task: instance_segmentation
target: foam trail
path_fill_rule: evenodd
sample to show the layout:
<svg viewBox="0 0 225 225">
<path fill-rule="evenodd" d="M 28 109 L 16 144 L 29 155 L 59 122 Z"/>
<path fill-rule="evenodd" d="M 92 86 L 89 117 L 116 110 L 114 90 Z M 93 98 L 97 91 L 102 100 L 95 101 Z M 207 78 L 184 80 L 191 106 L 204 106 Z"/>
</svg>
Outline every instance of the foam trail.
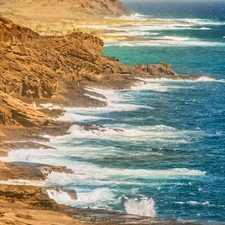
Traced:
<svg viewBox="0 0 225 225">
<path fill-rule="evenodd" d="M 125 202 L 125 209 L 128 214 L 131 214 L 143 216 L 154 217 L 156 216 L 155 203 L 153 199 L 151 197 L 150 199 L 146 199 L 139 201 L 135 199 L 129 199 L 129 200 Z"/>
<path fill-rule="evenodd" d="M 195 80 L 173 80 L 165 78 L 159 78 L 153 79 L 145 78 L 141 78 L 137 77 L 137 79 L 153 84 L 152 83 L 164 82 L 183 83 L 189 82 L 193 83 L 200 82 L 212 82 L 225 83 L 225 80 L 223 79 L 216 80 L 215 78 L 206 76 L 202 76 L 200 77 Z M 134 88 L 134 89 L 140 87 L 141 87 L 141 85 L 145 88 L 145 85 L 144 84 L 140 84 L 140 85 L 136 85 Z M 174 86 L 168 86 L 170 88 L 174 88 Z M 162 86 L 165 87 L 166 87 L 166 86 Z M 148 83 L 147 85 L 149 85 Z"/>
<path fill-rule="evenodd" d="M 146 83 L 138 83 L 140 84 L 131 87 L 131 90 L 151 90 L 161 92 L 167 92 L 168 90 L 168 86 L 164 86 L 160 84 L 152 83 L 144 84 Z"/>
</svg>

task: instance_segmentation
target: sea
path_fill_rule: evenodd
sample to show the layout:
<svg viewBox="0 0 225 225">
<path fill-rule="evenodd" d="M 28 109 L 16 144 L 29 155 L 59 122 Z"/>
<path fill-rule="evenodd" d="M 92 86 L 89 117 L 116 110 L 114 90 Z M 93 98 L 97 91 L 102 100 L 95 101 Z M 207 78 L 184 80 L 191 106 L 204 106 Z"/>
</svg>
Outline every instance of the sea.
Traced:
<svg viewBox="0 0 225 225">
<path fill-rule="evenodd" d="M 165 218 L 174 218 L 180 220 L 211 222 L 215 225 L 219 222 L 225 222 L 225 1 L 141 1 L 125 3 L 133 13 L 130 17 L 125 16 L 120 19 L 137 20 L 165 20 L 164 24 L 141 23 L 137 26 L 130 26 L 120 27 L 117 34 L 146 38 L 146 41 L 140 40 L 113 42 L 106 43 L 103 55 L 112 56 L 129 65 L 148 64 L 165 62 L 173 65 L 174 70 L 179 74 L 198 74 L 214 76 L 211 78 L 204 76 L 194 81 L 180 81 L 161 79 L 144 79 L 142 83 L 136 85 L 129 90 L 103 90 L 86 87 L 107 97 L 108 106 L 101 108 L 67 108 L 65 115 L 57 120 L 77 122 L 70 129 L 70 134 L 64 136 L 50 137 L 49 145 L 56 148 L 55 150 L 37 149 L 26 150 L 22 149 L 10 152 L 8 157 L 1 160 L 41 163 L 59 166 L 66 166 L 74 171 L 74 174 L 68 174 L 52 172 L 46 181 L 45 185 L 63 187 L 69 190 L 77 190 L 78 200 L 72 200 L 68 194 L 62 191 L 58 192 L 53 189 L 48 191 L 50 197 L 60 203 L 82 208 L 105 209 L 145 216 Z M 85 128 L 84 124 L 96 124 L 97 129 L 90 130 Z"/>
</svg>

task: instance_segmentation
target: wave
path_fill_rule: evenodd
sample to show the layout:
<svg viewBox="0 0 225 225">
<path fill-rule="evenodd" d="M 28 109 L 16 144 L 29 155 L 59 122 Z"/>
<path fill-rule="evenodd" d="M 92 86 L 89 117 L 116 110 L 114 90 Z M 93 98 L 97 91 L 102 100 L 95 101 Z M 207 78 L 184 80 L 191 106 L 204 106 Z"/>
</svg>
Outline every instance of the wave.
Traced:
<svg viewBox="0 0 225 225">
<path fill-rule="evenodd" d="M 105 125 L 105 127 L 96 127 L 96 129 L 86 129 L 83 127 L 78 125 L 74 125 L 70 128 L 69 133 L 66 137 L 63 137 L 63 139 L 73 140 L 74 138 L 85 139 L 94 139 L 111 140 L 141 142 L 150 140 L 154 142 L 171 143 L 188 143 L 193 136 L 200 136 L 203 134 L 199 131 L 195 131 L 177 130 L 173 128 L 172 130 L 166 126 L 162 128 L 161 126 L 141 126 L 134 129 L 132 126 L 128 126 L 124 127 L 120 124 L 119 129 L 115 127 L 117 126 L 112 127 Z M 62 137 L 56 137 L 57 140 Z M 54 140 L 54 138 L 51 139 Z"/>
<path fill-rule="evenodd" d="M 174 37 L 167 38 L 169 37 L 163 37 L 165 38 L 155 40 L 141 41 L 129 41 L 113 42 L 109 42 L 105 44 L 105 47 L 110 47 L 114 46 L 123 47 L 152 47 L 156 46 L 165 47 L 176 46 L 185 47 L 196 46 L 203 47 L 205 46 L 210 47 L 225 46 L 225 43 L 219 42 L 213 42 L 203 41 L 198 39 Z"/>
<path fill-rule="evenodd" d="M 207 27 L 201 27 L 200 30 L 211 30 L 211 28 Z"/>
<path fill-rule="evenodd" d="M 225 22 L 224 21 L 220 21 L 208 19 L 190 19 L 186 18 L 188 19 L 174 20 L 177 21 L 181 21 L 197 25 L 213 25 L 218 26 L 225 25 Z"/>
<path fill-rule="evenodd" d="M 75 113 L 79 110 L 74 110 L 74 112 L 72 108 L 66 108 L 66 111 L 63 116 L 62 116 L 55 120 L 58 121 L 75 122 L 82 122 L 89 121 L 89 122 L 98 120 L 103 119 L 104 119 L 104 118 L 96 116 L 86 115 L 79 113 Z"/>
<path fill-rule="evenodd" d="M 182 205 L 187 204 L 193 206 L 199 205 L 206 206 L 210 206 L 209 202 L 208 201 L 202 202 L 193 201 L 189 201 L 187 202 L 175 202 L 175 204 Z"/>
<path fill-rule="evenodd" d="M 149 84 L 145 84 L 148 85 L 145 87 L 146 86 L 144 84 L 141 85 L 140 83 L 139 87 L 137 84 L 134 88 L 134 90 L 139 88 L 142 89 L 142 85 L 143 85 L 144 90 L 148 88 L 148 86 L 150 84 L 155 83 L 184 83 L 189 82 L 189 83 L 206 82 L 224 83 L 225 83 L 225 79 L 218 79 L 218 80 L 212 77 L 205 76 L 201 76 L 195 80 L 175 80 L 164 78 L 157 78 L 153 79 L 149 78 L 141 78 L 137 77 L 137 79 L 144 81 L 149 83 Z M 170 88 L 186 88 L 190 89 L 190 87 L 174 86 L 168 86 L 164 85 L 161 87 Z"/>
<path fill-rule="evenodd" d="M 154 83 L 140 83 L 136 85 L 131 87 L 131 90 L 151 90 L 159 92 L 167 92 L 168 90 L 168 86 L 164 86 L 160 84 Z"/>
<path fill-rule="evenodd" d="M 50 198 L 54 200 L 59 204 L 63 204 L 70 205 L 73 203 L 74 203 L 75 200 L 72 199 L 70 195 L 66 192 L 62 190 L 48 189 L 47 188 L 47 193 L 49 197 Z"/>
<path fill-rule="evenodd" d="M 145 15 L 137 13 L 133 13 L 135 14 L 132 14 L 129 16 L 124 15 L 118 18 L 121 20 L 137 20 L 144 21 L 148 20 L 148 17 Z"/>
<path fill-rule="evenodd" d="M 45 184 L 49 186 L 58 184 L 59 185 L 77 184 L 76 180 L 78 179 L 84 180 L 81 182 L 95 182 L 95 180 L 102 180 L 107 179 L 111 181 L 118 181 L 121 179 L 123 180 L 127 178 L 135 178 L 158 179 L 175 179 L 184 177 L 201 176 L 205 176 L 206 172 L 204 171 L 188 169 L 189 168 L 177 168 L 162 170 L 131 169 L 107 168 L 102 169 L 102 168 L 94 164 L 85 162 L 77 161 L 70 157 L 70 151 L 67 152 L 59 147 L 58 150 L 51 151 L 43 150 L 44 151 L 36 150 L 20 150 L 9 152 L 9 156 L 5 158 L 0 159 L 9 162 L 17 161 L 38 163 L 47 164 L 54 166 L 66 166 L 76 172 L 76 174 L 59 173 L 53 172 L 49 174 Z M 79 146 L 74 146 L 74 154 L 79 150 Z M 105 154 L 111 154 L 109 152 Z M 91 149 L 91 146 L 88 147 Z"/>
<path fill-rule="evenodd" d="M 140 36 L 153 35 L 157 35 L 160 33 L 154 33 L 142 31 L 143 32 L 137 31 L 129 31 L 125 32 L 121 32 L 111 33 L 107 33 L 108 36 L 123 36 L 121 37 L 126 36 Z"/>
<path fill-rule="evenodd" d="M 111 190 L 108 189 L 110 188 L 98 188 L 90 192 L 82 193 L 78 193 L 78 198 L 76 204 L 92 203 L 96 203 L 99 204 L 99 202 L 109 202 L 109 201 L 114 199 L 114 195 Z"/>
<path fill-rule="evenodd" d="M 210 77 L 204 76 L 203 76 L 199 78 L 195 81 L 208 82 L 217 81 L 215 79 Z"/>
<path fill-rule="evenodd" d="M 189 18 L 167 19 L 157 18 L 153 18 L 156 20 L 167 21 L 173 23 L 182 23 L 180 24 L 184 23 L 184 25 L 188 26 L 193 25 L 197 26 L 197 25 L 201 26 L 202 25 L 213 25 L 218 26 L 225 25 L 225 21 L 221 21 L 210 19 L 205 19 L 193 18 Z"/>
<path fill-rule="evenodd" d="M 139 201 L 135 199 L 130 199 L 126 201 L 124 205 L 125 207 L 126 212 L 129 214 L 131 214 L 143 216 L 154 217 L 156 216 L 155 203 L 153 199 L 151 197 L 150 199 L 146 199 Z"/>
<path fill-rule="evenodd" d="M 47 189 L 47 192 L 50 198 L 54 200 L 59 204 L 63 204 L 67 205 L 76 206 L 88 205 L 93 207 L 99 206 L 96 208 L 105 207 L 110 201 L 114 200 L 114 194 L 107 188 L 98 188 L 91 191 L 87 191 L 82 190 L 80 193 L 78 190 L 77 195 L 77 199 L 75 200 L 73 200 L 69 194 L 65 191 L 61 190 L 49 189 Z"/>
</svg>

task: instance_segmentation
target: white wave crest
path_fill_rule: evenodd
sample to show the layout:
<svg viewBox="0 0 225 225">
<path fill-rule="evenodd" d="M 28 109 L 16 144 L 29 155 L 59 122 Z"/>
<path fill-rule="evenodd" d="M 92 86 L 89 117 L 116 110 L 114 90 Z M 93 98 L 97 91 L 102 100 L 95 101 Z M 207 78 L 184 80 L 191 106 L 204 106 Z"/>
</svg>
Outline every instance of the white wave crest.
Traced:
<svg viewBox="0 0 225 225">
<path fill-rule="evenodd" d="M 131 90 L 151 90 L 161 92 L 166 92 L 168 91 L 168 87 L 166 86 L 160 85 L 162 84 L 152 83 L 140 83 L 136 85 L 131 87 Z"/>
<path fill-rule="evenodd" d="M 189 23 L 196 25 L 213 25 L 220 26 L 225 24 L 225 22 L 221 21 L 206 19 L 183 19 L 178 21 L 181 21 Z"/>
<path fill-rule="evenodd" d="M 209 82 L 213 81 L 217 81 L 215 79 L 210 77 L 204 76 L 200 77 L 195 81 L 199 81 L 204 82 L 202 81 L 208 82 L 209 80 Z"/>
<path fill-rule="evenodd" d="M 124 15 L 119 18 L 119 19 L 124 20 L 133 20 L 146 21 L 148 19 L 146 15 L 141 14 L 137 13 L 133 13 L 135 14 L 131 14 L 130 16 L 126 16 Z"/>
<path fill-rule="evenodd" d="M 107 188 L 98 188 L 90 192 L 82 193 L 78 193 L 78 198 L 76 204 L 80 204 L 100 202 L 106 202 L 111 200 L 114 199 L 114 194 Z"/>
<path fill-rule="evenodd" d="M 63 142 L 65 138 L 69 140 L 74 138 L 95 139 L 112 140 L 131 141 L 135 141 L 137 142 L 151 140 L 157 142 L 166 142 L 187 143 L 190 138 L 190 134 L 193 135 L 193 134 L 198 135 L 202 135 L 202 133 L 198 131 L 182 131 L 166 126 L 162 125 L 150 126 L 143 126 L 135 128 L 128 126 L 124 127 L 121 125 L 119 129 L 108 127 L 101 128 L 101 127 L 94 129 L 87 130 L 81 126 L 77 125 L 73 125 L 69 131 L 70 134 L 65 137 L 57 137 L 52 139 L 53 143 L 56 138 L 57 142 L 62 138 Z"/>
<path fill-rule="evenodd" d="M 65 204 L 69 205 L 73 203 L 74 201 L 68 193 L 63 191 L 63 190 L 48 189 L 47 191 L 49 198 L 53 199 L 54 200 L 59 204 Z"/>
<path fill-rule="evenodd" d="M 173 37 L 172 39 L 170 36 L 170 39 L 164 39 L 166 38 L 156 40 L 142 41 L 128 41 L 114 42 L 108 43 L 104 46 L 108 47 L 112 46 L 125 47 L 142 47 L 147 46 L 145 47 L 164 46 L 168 46 L 166 47 L 175 46 L 188 47 L 193 46 L 197 46 L 202 47 L 206 46 L 208 47 L 225 46 L 225 43 L 221 42 L 210 42 L 204 41 L 197 39 Z"/>
<path fill-rule="evenodd" d="M 211 28 L 205 27 L 201 27 L 200 30 L 211 30 Z"/>
<path fill-rule="evenodd" d="M 135 199 L 131 199 L 125 202 L 125 209 L 128 214 L 131 214 L 143 216 L 154 217 L 156 216 L 155 203 L 153 199 L 151 197 L 150 199 L 146 199 L 139 201 Z"/>
<path fill-rule="evenodd" d="M 180 205 L 184 205 L 185 204 L 195 206 L 195 205 L 210 206 L 210 203 L 208 201 L 202 202 L 193 201 L 189 201 L 187 202 L 176 202 L 176 204 Z"/>
</svg>

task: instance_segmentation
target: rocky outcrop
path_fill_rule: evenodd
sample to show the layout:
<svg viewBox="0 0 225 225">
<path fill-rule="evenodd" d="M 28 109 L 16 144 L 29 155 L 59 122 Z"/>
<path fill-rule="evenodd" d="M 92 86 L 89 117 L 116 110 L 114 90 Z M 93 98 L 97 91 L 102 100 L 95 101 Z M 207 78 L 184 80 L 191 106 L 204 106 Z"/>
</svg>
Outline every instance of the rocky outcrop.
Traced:
<svg viewBox="0 0 225 225">
<path fill-rule="evenodd" d="M 172 67 L 172 65 L 167 64 L 163 62 L 162 62 L 158 64 L 151 64 L 149 65 L 141 64 L 135 67 L 135 69 L 136 73 L 143 76 L 154 77 L 165 77 L 169 76 L 169 77 L 173 76 L 175 78 L 179 75 L 177 74 L 176 74 Z"/>
<path fill-rule="evenodd" d="M 103 41 L 97 37 L 79 32 L 75 32 L 71 34 L 60 37 L 43 37 L 27 28 L 19 26 L 1 17 L 0 22 L 0 39 L 1 43 L 0 48 L 0 90 L 15 97 L 44 98 L 50 98 L 54 95 L 60 92 L 64 92 L 78 87 L 80 81 L 97 81 L 102 80 L 104 76 L 119 73 L 127 73 L 131 72 L 131 67 L 124 65 L 113 58 L 102 57 L 103 45 Z"/>
<path fill-rule="evenodd" d="M 43 180 L 45 179 L 45 175 L 41 172 L 39 168 L 37 168 L 33 165 L 25 165 L 22 163 L 6 163 L 0 162 L 0 180 L 13 180 L 13 179 L 17 180 L 18 178 L 24 180 Z M 0 148 L 1 150 L 1 146 Z"/>
<path fill-rule="evenodd" d="M 0 124 L 9 125 L 21 125 L 25 127 L 38 126 L 45 125 L 49 122 L 49 118 L 44 114 L 34 109 L 29 105 L 19 100 L 12 97 L 7 94 L 0 91 Z"/>
<path fill-rule="evenodd" d="M 147 66 L 143 64 L 135 67 L 123 64 L 113 57 L 106 57 L 102 56 L 104 43 L 101 39 L 92 35 L 79 32 L 75 32 L 62 36 L 42 36 L 25 27 L 17 25 L 3 17 L 0 17 L 0 124 L 5 124 L 9 125 L 14 124 L 25 126 L 39 126 L 48 123 L 48 118 L 44 113 L 46 113 L 51 116 L 56 116 L 64 112 L 63 111 L 55 112 L 42 109 L 43 114 L 21 101 L 16 101 L 19 99 L 29 103 L 38 102 L 39 104 L 49 102 L 64 106 L 86 106 L 93 107 L 106 105 L 106 101 L 100 101 L 85 95 L 85 86 L 91 86 L 120 89 L 132 87 L 130 86 L 138 80 L 134 78 L 139 76 L 143 77 L 156 78 L 165 77 L 171 79 L 188 79 L 178 75 L 173 71 L 172 66 L 164 63 L 149 65 Z"/>
<path fill-rule="evenodd" d="M 0 187 L 0 195 L 2 200 L 10 200 L 24 202 L 28 205 L 38 208 L 38 207 L 42 209 L 45 208 L 52 208 L 57 207 L 56 203 L 48 197 L 47 191 L 44 188 L 32 186 L 8 185 L 1 184 Z"/>
<path fill-rule="evenodd" d="M 147 72 L 148 72 L 150 76 L 177 76 L 177 75 L 174 71 L 172 67 L 173 66 L 165 63 L 159 63 L 161 64 L 156 64 L 148 65 L 147 68 Z"/>
</svg>

